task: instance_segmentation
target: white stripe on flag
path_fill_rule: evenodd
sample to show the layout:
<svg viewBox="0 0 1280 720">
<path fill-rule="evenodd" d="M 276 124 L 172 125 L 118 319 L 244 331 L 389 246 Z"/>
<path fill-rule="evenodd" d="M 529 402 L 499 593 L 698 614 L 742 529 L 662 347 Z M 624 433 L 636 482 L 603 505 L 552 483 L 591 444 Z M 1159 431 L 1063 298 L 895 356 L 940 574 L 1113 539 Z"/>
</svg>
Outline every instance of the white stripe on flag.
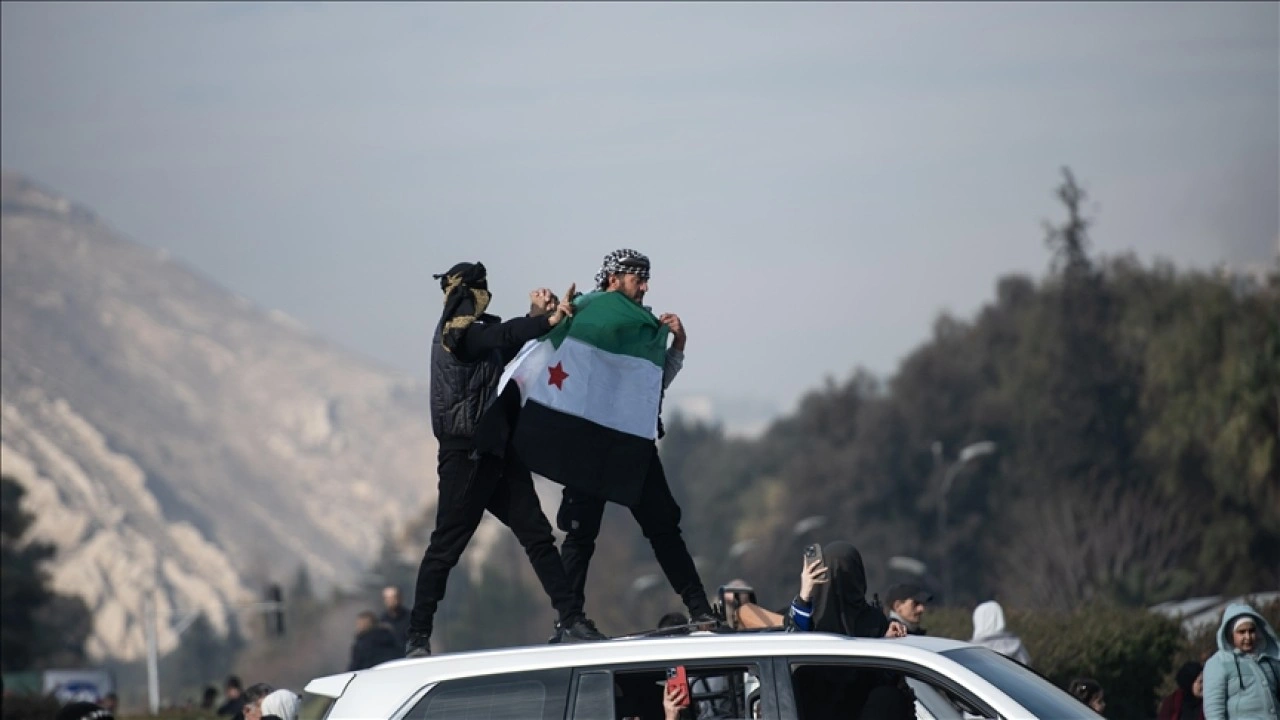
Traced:
<svg viewBox="0 0 1280 720">
<path fill-rule="evenodd" d="M 504 372 L 502 384 L 512 378 L 521 390 L 522 403 L 531 399 L 551 409 L 581 418 L 617 431 L 649 439 L 656 439 L 658 413 L 661 394 L 662 368 L 645 359 L 610 353 L 573 338 L 566 338 L 557 350 L 550 341 L 533 341 L 525 346 Z"/>
</svg>

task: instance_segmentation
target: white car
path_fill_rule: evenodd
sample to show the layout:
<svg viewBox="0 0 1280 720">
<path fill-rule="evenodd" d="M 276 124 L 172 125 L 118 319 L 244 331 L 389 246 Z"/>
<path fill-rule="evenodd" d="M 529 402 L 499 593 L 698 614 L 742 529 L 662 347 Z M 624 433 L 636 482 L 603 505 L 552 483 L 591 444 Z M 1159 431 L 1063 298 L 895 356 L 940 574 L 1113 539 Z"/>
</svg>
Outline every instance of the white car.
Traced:
<svg viewBox="0 0 1280 720">
<path fill-rule="evenodd" d="M 662 718 L 662 689 L 671 668 L 684 667 L 695 706 L 689 714 L 701 718 L 765 718 L 773 720 L 807 720 L 818 717 L 858 717 L 859 680 L 889 672 L 901 674 L 914 691 L 917 718 L 938 720 L 1003 719 L 1068 720 L 1098 718 L 1091 710 L 1032 671 L 988 649 L 953 640 L 914 636 L 898 639 L 860 639 L 822 633 L 787 633 L 769 632 L 626 639 L 567 645 L 520 647 L 389 662 L 372 669 L 317 678 L 307 685 L 299 720 L 610 720 Z"/>
</svg>

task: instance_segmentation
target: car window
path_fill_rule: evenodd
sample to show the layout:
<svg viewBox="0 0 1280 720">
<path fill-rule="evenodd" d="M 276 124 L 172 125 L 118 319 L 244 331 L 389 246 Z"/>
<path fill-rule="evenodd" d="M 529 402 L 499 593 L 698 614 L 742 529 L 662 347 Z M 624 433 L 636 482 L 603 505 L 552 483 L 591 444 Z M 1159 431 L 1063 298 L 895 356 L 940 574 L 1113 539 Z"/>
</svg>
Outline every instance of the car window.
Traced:
<svg viewBox="0 0 1280 720">
<path fill-rule="evenodd" d="M 689 716 L 703 720 L 749 720 L 753 718 L 777 717 L 771 701 L 762 694 L 761 671 L 756 663 L 732 663 L 708 664 L 704 662 L 681 664 L 674 661 L 669 664 L 649 664 L 590 669 L 579 673 L 573 718 L 597 720 L 610 718 L 617 720 L 663 718 L 663 696 L 669 669 L 679 666 L 684 667 L 692 701 Z"/>
<path fill-rule="evenodd" d="M 811 662 L 799 661 L 791 663 L 791 684 L 799 720 L 825 720 L 829 718 L 894 718 L 905 720 L 971 720 L 995 716 L 980 703 L 957 686 L 922 670 L 891 668 L 880 664 L 845 660 L 824 660 Z"/>
<path fill-rule="evenodd" d="M 1030 669 L 986 648 L 966 648 L 958 650 L 944 651 L 943 655 L 981 676 L 994 685 L 1041 720 L 1079 720 L 1083 718 L 1100 718 L 1092 710 Z"/>
<path fill-rule="evenodd" d="M 405 720 L 544 720 L 563 719 L 571 672 L 565 669 L 478 677 L 442 682 L 425 694 L 404 717 Z"/>
<path fill-rule="evenodd" d="M 985 716 L 977 711 L 961 697 L 945 688 L 930 682 L 915 677 L 907 676 L 906 682 L 913 694 L 914 711 L 916 720 L 974 720 Z"/>
</svg>

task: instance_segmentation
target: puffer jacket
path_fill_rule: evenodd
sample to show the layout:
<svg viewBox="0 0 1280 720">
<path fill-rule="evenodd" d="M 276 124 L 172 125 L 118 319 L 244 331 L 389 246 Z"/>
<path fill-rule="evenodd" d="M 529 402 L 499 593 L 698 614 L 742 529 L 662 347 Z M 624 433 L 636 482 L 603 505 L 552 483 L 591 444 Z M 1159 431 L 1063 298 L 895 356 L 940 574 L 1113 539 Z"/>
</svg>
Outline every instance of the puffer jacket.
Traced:
<svg viewBox="0 0 1280 720">
<path fill-rule="evenodd" d="M 1280 706 L 1280 640 L 1267 622 L 1250 606 L 1243 604 L 1231 604 L 1225 611 L 1217 635 L 1218 651 L 1206 663 L 1204 669 L 1204 713 L 1206 720 L 1277 720 Z M 1253 618 L 1259 632 L 1258 645 L 1254 653 L 1246 654 L 1235 648 L 1229 633 L 1232 622 L 1243 614 Z"/>
</svg>

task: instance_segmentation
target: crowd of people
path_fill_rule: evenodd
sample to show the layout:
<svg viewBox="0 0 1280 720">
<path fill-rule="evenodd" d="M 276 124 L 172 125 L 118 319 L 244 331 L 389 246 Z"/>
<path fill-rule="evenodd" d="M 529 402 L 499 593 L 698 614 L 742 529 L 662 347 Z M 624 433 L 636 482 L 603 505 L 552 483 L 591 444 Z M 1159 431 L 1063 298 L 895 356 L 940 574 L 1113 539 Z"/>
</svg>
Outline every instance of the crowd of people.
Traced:
<svg viewBox="0 0 1280 720">
<path fill-rule="evenodd" d="M 217 688 L 209 686 L 203 691 L 199 707 L 186 709 L 233 720 L 297 720 L 301 704 L 301 697 L 291 690 L 277 688 L 265 683 L 258 683 L 245 688 L 238 676 L 233 675 L 226 678 L 220 699 Z M 54 720 L 114 720 L 118 715 L 118 700 L 115 693 L 109 693 L 97 702 L 77 701 L 62 705 L 54 716 Z"/>
</svg>

